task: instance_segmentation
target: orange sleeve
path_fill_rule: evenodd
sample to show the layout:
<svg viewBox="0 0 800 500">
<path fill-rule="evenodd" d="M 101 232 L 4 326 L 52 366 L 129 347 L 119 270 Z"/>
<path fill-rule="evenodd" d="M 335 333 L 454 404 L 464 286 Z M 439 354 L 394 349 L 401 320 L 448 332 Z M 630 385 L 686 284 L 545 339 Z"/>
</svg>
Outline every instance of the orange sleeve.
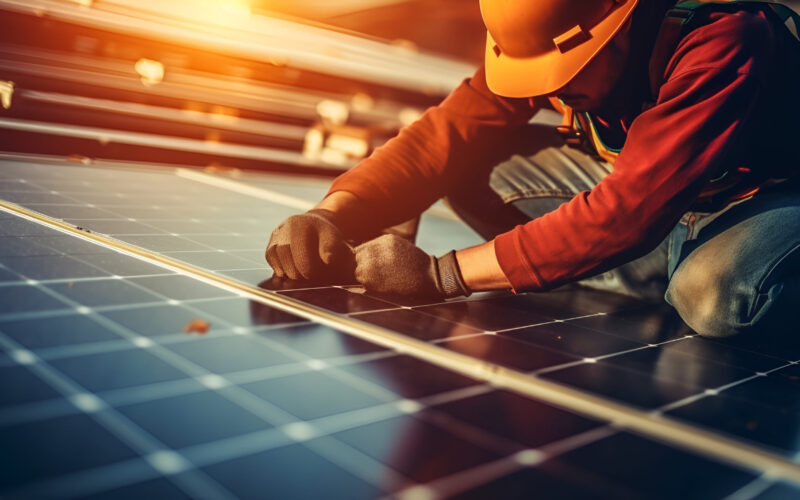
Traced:
<svg viewBox="0 0 800 500">
<path fill-rule="evenodd" d="M 743 152 L 753 148 L 763 148 L 766 144 L 751 144 L 757 131 L 782 122 L 777 108 L 772 116 L 759 117 L 770 83 L 767 78 L 775 62 L 774 34 L 770 23 L 759 14 L 741 13 L 720 15 L 708 25 L 695 29 L 681 41 L 668 67 L 668 78 L 661 88 L 656 104 L 634 119 L 612 172 L 590 191 L 584 191 L 554 211 L 496 237 L 495 246 L 500 266 L 516 291 L 545 290 L 606 271 L 646 254 L 662 241 L 693 203 L 708 180 L 743 161 Z"/>
<path fill-rule="evenodd" d="M 396 136 L 355 167 L 335 180 L 329 192 L 348 191 L 364 202 L 360 211 L 370 217 L 362 223 L 384 228 L 405 221 L 419 214 L 459 183 L 474 177 L 475 171 L 488 170 L 511 154 L 519 143 L 519 133 L 537 109 L 532 107 L 527 99 L 512 99 L 499 97 L 491 92 L 486 85 L 484 71 L 481 66 L 472 78 L 464 80 L 440 105 L 428 109 L 418 121 L 406 127 Z"/>
</svg>

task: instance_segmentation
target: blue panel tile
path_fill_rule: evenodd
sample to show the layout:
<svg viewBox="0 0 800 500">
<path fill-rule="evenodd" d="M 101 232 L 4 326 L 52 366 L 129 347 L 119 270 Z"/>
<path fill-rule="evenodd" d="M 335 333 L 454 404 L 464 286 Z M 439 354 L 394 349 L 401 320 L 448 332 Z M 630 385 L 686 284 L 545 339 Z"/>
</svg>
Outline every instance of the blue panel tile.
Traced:
<svg viewBox="0 0 800 500">
<path fill-rule="evenodd" d="M 20 274 L 15 273 L 4 267 L 0 263 L 0 283 L 5 282 L 13 282 L 22 281 L 24 278 L 19 275 Z"/>
<path fill-rule="evenodd" d="M 568 323 L 573 324 L 637 342 L 644 343 L 659 343 L 680 338 L 693 333 L 689 327 L 683 322 L 674 310 L 666 310 L 660 307 L 590 317 L 575 319 Z"/>
<path fill-rule="evenodd" d="M 602 425 L 601 421 L 588 418 L 506 391 L 493 391 L 484 394 L 439 405 L 434 408 L 445 412 L 462 421 L 468 422 L 479 428 L 517 443 L 524 447 L 534 448 L 596 428 Z"/>
<path fill-rule="evenodd" d="M 463 500 L 481 500 L 491 498 L 501 498 L 505 500 L 526 500 L 540 496 L 544 498 L 563 500 L 594 500 L 615 498 L 603 491 L 599 491 L 600 481 L 596 481 L 591 484 L 581 484 L 576 480 L 576 472 L 562 477 L 538 468 L 522 468 L 500 478 L 467 490 L 448 498 Z"/>
<path fill-rule="evenodd" d="M 101 269 L 107 274 L 122 276 L 140 276 L 169 274 L 172 272 L 163 268 L 122 254 L 114 253 L 108 253 L 106 254 L 87 256 L 79 256 L 80 258 Z"/>
<path fill-rule="evenodd" d="M 170 299 L 183 300 L 223 297 L 230 296 L 231 293 L 222 289 L 185 276 L 175 274 L 167 276 L 156 276 L 140 278 L 131 278 L 129 281 L 138 285 L 142 286 Z"/>
<path fill-rule="evenodd" d="M 260 269 L 264 267 L 247 260 L 226 252 L 220 252 L 213 250 L 207 250 L 205 251 L 171 252 L 167 252 L 162 254 L 169 258 L 181 261 L 200 268 L 214 271 L 233 270 L 237 270 L 253 268 Z"/>
<path fill-rule="evenodd" d="M 769 406 L 777 410 L 784 410 L 800 413 L 800 366 L 792 365 L 770 373 L 764 377 L 759 377 L 727 389 L 724 396 L 756 403 L 765 406 Z"/>
<path fill-rule="evenodd" d="M 333 434 L 339 439 L 417 482 L 426 482 L 470 468 L 500 458 L 499 454 L 482 448 L 450 433 L 444 429 L 410 416 L 401 416 Z"/>
<path fill-rule="evenodd" d="M 120 412 L 165 444 L 173 448 L 180 448 L 263 430 L 269 427 L 263 420 L 214 392 L 201 392 L 150 401 L 118 407 Z"/>
<path fill-rule="evenodd" d="M 217 274 L 219 274 L 252 286 L 259 286 L 259 284 L 270 279 L 273 273 L 272 270 L 265 266 L 263 269 L 236 270 L 230 271 L 222 271 Z"/>
<path fill-rule="evenodd" d="M 58 234 L 56 231 L 48 227 L 19 218 L 14 217 L 5 219 L 0 224 L 0 234 L 11 236 L 50 236 Z"/>
<path fill-rule="evenodd" d="M 72 308 L 70 306 L 38 289 L 29 285 L 21 285 L 4 286 L 0 287 L 0 314 L 5 314 L 59 310 Z"/>
<path fill-rule="evenodd" d="M 330 377 L 324 372 L 309 372 L 296 375 L 246 384 L 242 386 L 247 390 L 278 406 L 302 420 L 309 420 L 377 405 L 384 402 L 358 389 Z"/>
<path fill-rule="evenodd" d="M 402 396 L 410 398 L 417 398 L 434 394 L 466 387 L 477 383 L 475 380 L 439 367 L 424 362 L 409 356 L 393 356 L 388 358 L 345 366 L 341 369 L 356 376 L 376 383 Z"/>
<path fill-rule="evenodd" d="M 165 346 L 170 350 L 215 373 L 225 373 L 241 371 L 295 362 L 297 361 L 259 341 L 255 338 L 237 335 L 215 338 L 211 337 L 188 342 L 175 343 Z"/>
<path fill-rule="evenodd" d="M 472 337 L 447 341 L 440 344 L 444 347 L 462 354 L 478 358 L 510 368 L 527 372 L 572 362 L 581 359 L 575 356 L 555 351 L 535 345 L 520 343 L 510 339 L 494 335 L 481 335 Z"/>
<path fill-rule="evenodd" d="M 45 256 L 11 257 L 0 257 L 0 261 L 8 268 L 30 279 L 39 280 L 66 279 L 73 279 L 106 276 L 106 272 L 67 256 L 61 255 L 47 255 Z"/>
<path fill-rule="evenodd" d="M 504 332 L 499 335 L 524 343 L 541 346 L 558 351 L 582 357 L 596 357 L 642 347 L 644 344 L 605 334 L 578 326 L 569 320 L 568 322 L 552 323 Z"/>
<path fill-rule="evenodd" d="M 699 337 L 695 337 L 678 342 L 670 343 L 662 348 L 666 350 L 673 350 L 706 360 L 713 361 L 745 369 L 757 371 L 766 371 L 787 363 L 780 358 L 764 355 L 754 352 L 740 349 L 721 342 L 716 342 Z"/>
<path fill-rule="evenodd" d="M 296 445 L 270 450 L 202 468 L 205 472 L 225 486 L 236 495 L 242 498 L 263 498 L 265 495 L 276 498 L 318 499 L 316 498 L 351 500 L 357 498 L 375 498 L 381 496 L 381 491 L 337 466 L 321 458 L 302 446 Z"/>
<path fill-rule="evenodd" d="M 421 340 L 434 340 L 471 334 L 480 333 L 481 329 L 452 321 L 418 311 L 403 309 L 393 309 L 395 310 L 382 311 L 356 315 L 355 319 L 390 329 Z"/>
<path fill-rule="evenodd" d="M 0 331 L 12 338 L 22 345 L 30 349 L 35 349 L 92 342 L 98 342 L 121 339 L 121 337 L 89 316 L 77 314 L 70 314 L 43 318 L 36 318 L 19 321 L 0 322 Z"/>
<path fill-rule="evenodd" d="M 695 394 L 701 393 L 703 388 L 643 374 L 602 363 L 585 363 L 577 366 L 543 374 L 542 377 L 570 386 L 608 397 L 616 400 L 650 409 L 657 408 Z"/>
<path fill-rule="evenodd" d="M 298 300 L 312 304 L 339 313 L 353 313 L 383 309 L 387 309 L 397 307 L 390 303 L 338 288 L 326 287 L 328 288 L 320 288 L 282 292 L 282 294 L 289 296 Z"/>
<path fill-rule="evenodd" d="M 768 488 L 759 495 L 754 498 L 757 500 L 790 500 L 800 498 L 800 486 L 786 482 L 776 484 Z"/>
<path fill-rule="evenodd" d="M 103 466 L 135 457 L 134 452 L 98 424 L 85 415 L 74 415 L 49 420 L 23 424 L 0 428 L 0 461 L 3 465 L 0 469 L 0 493 L 7 492 L 30 482 L 86 469 Z"/>
<path fill-rule="evenodd" d="M 608 358 L 601 362 L 641 372 L 643 376 L 652 376 L 693 386 L 708 388 L 716 388 L 754 375 L 753 371 L 747 370 L 705 359 L 697 358 L 669 348 L 685 341 L 679 341 L 664 346 L 648 348 Z"/>
<path fill-rule="evenodd" d="M 161 302 L 160 298 L 125 282 L 121 280 L 113 279 L 109 280 L 95 280 L 53 284 L 47 285 L 50 289 L 54 290 L 68 299 L 84 305 L 93 307 L 100 306 L 127 305 L 131 304 Z"/>
<path fill-rule="evenodd" d="M 10 366 L 6 367 L 0 367 L 0 380 L 4 381 L 0 385 L 0 407 L 4 407 L 29 403 L 42 400 L 58 398 L 60 394 L 48 384 L 33 373 L 23 366 Z"/>
<path fill-rule="evenodd" d="M 420 311 L 449 320 L 485 330 L 494 331 L 537 324 L 552 321 L 555 317 L 546 315 L 538 311 L 536 307 L 526 301 L 521 301 L 510 296 L 480 300 L 474 300 L 455 302 L 418 308 Z"/>
<path fill-rule="evenodd" d="M 52 360 L 49 363 L 90 391 L 99 391 L 129 387 L 182 378 L 186 375 L 158 357 L 143 349 L 131 349 L 119 351 Z"/>
<path fill-rule="evenodd" d="M 722 498 L 736 491 L 757 477 L 756 473 L 718 462 L 630 434 L 620 433 L 569 452 L 545 463 L 542 469 L 550 471 L 574 467 L 587 472 L 573 476 L 577 484 L 582 477 L 586 482 L 582 486 L 597 485 L 602 492 L 604 482 L 617 493 L 613 497 L 661 499 L 689 498 L 696 499 Z"/>
<path fill-rule="evenodd" d="M 719 395 L 706 397 L 670 411 L 669 415 L 750 441 L 771 448 L 775 451 L 793 457 L 800 451 L 800 412 L 784 409 L 779 409 L 725 396 L 724 392 Z"/>
<path fill-rule="evenodd" d="M 0 236 L 0 257 L 19 257 L 49 255 L 57 255 L 61 253 L 57 251 L 30 241 L 30 237 L 5 236 Z"/>
<path fill-rule="evenodd" d="M 190 499 L 190 497 L 175 486 L 166 479 L 157 479 L 148 481 L 106 491 L 92 495 L 82 496 L 83 500 L 139 500 L 151 498 L 154 499 L 166 498 L 173 500 Z"/>
<path fill-rule="evenodd" d="M 179 305 L 160 305 L 156 306 L 146 306 L 107 311 L 102 311 L 102 315 L 138 334 L 148 336 L 157 336 L 184 332 L 184 327 L 192 321 L 196 319 L 207 321 L 210 327 L 209 332 L 212 333 L 216 330 L 228 328 L 230 326 L 222 321 L 207 316 Z"/>
<path fill-rule="evenodd" d="M 285 345 L 308 356 L 321 359 L 364 354 L 385 350 L 381 347 L 322 325 L 309 323 L 301 325 L 266 330 L 257 334 Z"/>
<path fill-rule="evenodd" d="M 53 249 L 59 252 L 71 255 L 92 255 L 113 253 L 114 251 L 109 248 L 65 234 L 60 234 L 56 235 L 32 236 L 25 237 L 25 240 L 30 241 L 39 245 Z"/>
<path fill-rule="evenodd" d="M 255 301 L 237 297 L 235 298 L 206 301 L 194 304 L 198 309 L 223 319 L 237 326 L 246 326 L 277 325 L 291 323 L 305 322 L 306 320 L 292 314 L 287 313 Z"/>
</svg>

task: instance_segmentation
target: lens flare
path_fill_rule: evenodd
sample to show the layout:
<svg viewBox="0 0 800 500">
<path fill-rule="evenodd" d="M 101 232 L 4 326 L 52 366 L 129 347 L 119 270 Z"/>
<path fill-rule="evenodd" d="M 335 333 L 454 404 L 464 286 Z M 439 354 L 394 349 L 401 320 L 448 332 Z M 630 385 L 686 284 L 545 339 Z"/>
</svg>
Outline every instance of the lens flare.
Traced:
<svg viewBox="0 0 800 500">
<path fill-rule="evenodd" d="M 163 64 L 157 61 L 143 58 L 138 60 L 135 64 L 135 71 L 140 75 L 142 83 L 146 86 L 152 86 L 158 84 L 163 80 L 165 73 L 165 69 Z"/>
<path fill-rule="evenodd" d="M 8 81 L 0 81 L 0 106 L 5 109 L 10 109 L 12 102 L 12 98 L 14 91 L 15 86 L 14 82 Z"/>
</svg>

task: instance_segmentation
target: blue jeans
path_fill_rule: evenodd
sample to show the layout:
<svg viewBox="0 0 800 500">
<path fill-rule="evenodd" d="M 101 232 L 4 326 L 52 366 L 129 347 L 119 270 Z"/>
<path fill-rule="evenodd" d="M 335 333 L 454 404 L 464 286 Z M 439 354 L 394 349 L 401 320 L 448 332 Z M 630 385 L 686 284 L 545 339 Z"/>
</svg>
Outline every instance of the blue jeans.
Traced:
<svg viewBox="0 0 800 500">
<path fill-rule="evenodd" d="M 784 335 L 795 329 L 800 317 L 800 183 L 792 181 L 762 191 L 751 198 L 730 205 L 715 213 L 687 212 L 665 240 L 648 254 L 606 273 L 578 282 L 583 286 L 616 292 L 651 301 L 666 300 L 692 329 L 705 336 L 722 337 L 750 333 Z M 613 168 L 608 163 L 564 144 L 552 127 L 531 126 L 526 149 L 495 167 L 487 177 L 467 179 L 445 199 L 460 217 L 487 240 L 520 224 L 549 212 L 582 191 L 591 189 Z"/>
</svg>

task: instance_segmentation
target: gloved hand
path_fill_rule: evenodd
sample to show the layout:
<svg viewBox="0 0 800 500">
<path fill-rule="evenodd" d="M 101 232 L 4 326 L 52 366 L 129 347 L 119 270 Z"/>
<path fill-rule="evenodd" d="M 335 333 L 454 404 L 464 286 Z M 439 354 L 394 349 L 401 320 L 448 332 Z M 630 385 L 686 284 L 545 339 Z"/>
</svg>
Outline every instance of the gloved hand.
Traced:
<svg viewBox="0 0 800 500">
<path fill-rule="evenodd" d="M 328 210 L 316 209 L 303 214 L 292 216 L 278 226 L 272 233 L 266 251 L 266 259 L 277 277 L 295 280 L 309 280 L 329 282 L 352 279 L 355 265 L 353 251 L 340 230 L 334 223 L 334 214 Z"/>
<path fill-rule="evenodd" d="M 356 267 L 355 272 L 356 280 L 363 285 L 367 291 L 390 294 L 440 299 L 462 296 L 468 296 L 470 292 L 464 283 L 453 251 L 437 259 L 429 255 L 406 239 L 392 234 L 378 237 L 355 248 Z"/>
</svg>

